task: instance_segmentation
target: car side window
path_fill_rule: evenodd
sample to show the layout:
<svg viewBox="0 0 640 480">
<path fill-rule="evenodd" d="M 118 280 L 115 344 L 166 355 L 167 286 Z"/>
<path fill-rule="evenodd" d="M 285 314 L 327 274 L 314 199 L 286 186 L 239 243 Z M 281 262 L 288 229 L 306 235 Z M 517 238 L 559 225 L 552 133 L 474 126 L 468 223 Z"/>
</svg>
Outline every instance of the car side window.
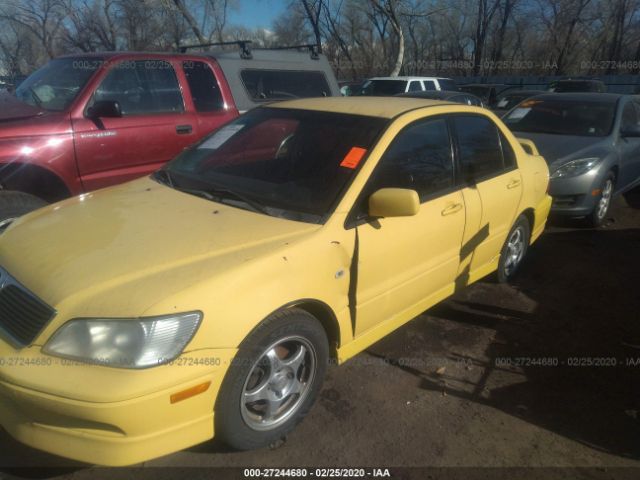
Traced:
<svg viewBox="0 0 640 480">
<path fill-rule="evenodd" d="M 367 196 L 382 188 L 405 188 L 417 191 L 422 202 L 452 187 L 454 175 L 452 151 L 447 123 L 445 119 L 432 119 L 411 124 L 399 133 L 384 154 L 372 175 L 367 186 Z"/>
<path fill-rule="evenodd" d="M 198 112 L 208 112 L 220 110 L 224 107 L 224 103 L 219 85 L 212 70 L 206 63 L 198 61 L 184 61 L 183 68 L 195 107 Z"/>
<path fill-rule="evenodd" d="M 411 81 L 409 84 L 409 86 L 408 91 L 411 92 L 418 91 L 422 91 L 422 87 L 419 81 Z"/>
<path fill-rule="evenodd" d="M 178 81 L 172 66 L 167 62 L 160 60 L 140 60 L 138 61 L 125 61 L 115 65 L 109 72 L 95 92 L 93 102 L 100 101 L 115 101 L 119 102 L 123 116 L 132 115 L 184 112 L 184 105 Z"/>
<path fill-rule="evenodd" d="M 503 155 L 498 130 L 494 123 L 485 117 L 468 115 L 459 115 L 453 117 L 458 144 L 458 148 L 461 176 L 464 181 L 480 180 L 501 173 L 504 169 Z"/>
<path fill-rule="evenodd" d="M 424 88 L 427 91 L 434 91 L 436 90 L 436 86 L 434 81 L 430 80 L 423 80 Z"/>
<path fill-rule="evenodd" d="M 278 99 L 287 99 L 331 96 L 331 91 L 324 72 L 320 71 L 269 70 L 245 69 L 240 72 L 240 76 L 249 97 L 255 101 L 262 101 Z M 375 88 L 372 84 L 369 88 Z M 366 85 L 362 90 L 366 90 Z"/>
</svg>

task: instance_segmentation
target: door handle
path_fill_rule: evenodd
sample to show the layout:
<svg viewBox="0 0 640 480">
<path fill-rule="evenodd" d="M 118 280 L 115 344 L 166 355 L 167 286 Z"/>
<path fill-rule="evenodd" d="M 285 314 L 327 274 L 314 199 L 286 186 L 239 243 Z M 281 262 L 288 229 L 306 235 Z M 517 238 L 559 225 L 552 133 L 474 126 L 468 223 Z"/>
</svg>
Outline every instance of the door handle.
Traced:
<svg viewBox="0 0 640 480">
<path fill-rule="evenodd" d="M 176 132 L 179 134 L 188 134 L 192 133 L 192 126 L 187 124 L 188 125 L 180 125 L 176 126 Z"/>
<path fill-rule="evenodd" d="M 522 182 L 518 179 L 513 179 L 512 181 L 507 184 L 507 188 L 510 189 L 512 189 L 520 185 L 521 183 Z"/>
<path fill-rule="evenodd" d="M 457 203 L 448 206 L 444 209 L 441 211 L 442 216 L 450 215 L 462 210 L 463 206 L 461 203 Z"/>
</svg>

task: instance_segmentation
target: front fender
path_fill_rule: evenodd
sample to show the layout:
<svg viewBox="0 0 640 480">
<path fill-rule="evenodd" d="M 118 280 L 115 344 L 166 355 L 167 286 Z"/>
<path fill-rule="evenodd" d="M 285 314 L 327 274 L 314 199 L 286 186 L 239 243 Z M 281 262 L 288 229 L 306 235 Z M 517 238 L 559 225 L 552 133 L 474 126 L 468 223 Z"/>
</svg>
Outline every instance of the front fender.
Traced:
<svg viewBox="0 0 640 480">
<path fill-rule="evenodd" d="M 273 312 L 306 299 L 321 302 L 330 308 L 337 321 L 342 344 L 352 339 L 351 319 L 349 313 L 349 302 L 350 268 L 355 239 L 354 231 L 341 230 L 338 237 L 322 229 L 294 245 L 286 245 L 265 257 L 245 260 L 241 266 L 228 271 L 213 274 L 210 280 L 190 287 L 152 306 L 143 315 L 150 315 L 199 309 L 205 314 L 198 333 L 188 348 L 236 348 L 256 326 Z"/>
</svg>

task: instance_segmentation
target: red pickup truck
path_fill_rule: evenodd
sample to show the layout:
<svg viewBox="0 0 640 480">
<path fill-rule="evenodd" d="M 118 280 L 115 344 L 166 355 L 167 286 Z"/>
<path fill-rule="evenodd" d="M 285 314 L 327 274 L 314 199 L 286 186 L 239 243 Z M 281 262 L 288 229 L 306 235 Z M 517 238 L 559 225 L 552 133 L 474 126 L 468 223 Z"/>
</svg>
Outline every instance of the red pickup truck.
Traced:
<svg viewBox="0 0 640 480">
<path fill-rule="evenodd" d="M 299 97 L 339 95 L 338 85 L 325 56 L 285 50 L 248 50 L 244 48 L 239 52 L 223 52 L 198 54 L 106 53 L 62 57 L 53 60 L 24 80 L 12 95 L 3 92 L 0 98 L 0 228 L 10 220 L 44 204 L 148 174 L 175 156 L 183 149 L 246 110 L 264 102 Z"/>
</svg>

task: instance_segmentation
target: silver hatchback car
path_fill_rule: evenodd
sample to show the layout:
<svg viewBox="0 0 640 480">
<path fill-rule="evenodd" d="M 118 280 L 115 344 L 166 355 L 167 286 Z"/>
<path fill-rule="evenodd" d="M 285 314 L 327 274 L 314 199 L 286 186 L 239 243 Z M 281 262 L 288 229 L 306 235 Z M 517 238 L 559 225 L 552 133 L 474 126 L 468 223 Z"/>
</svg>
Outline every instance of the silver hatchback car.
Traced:
<svg viewBox="0 0 640 480">
<path fill-rule="evenodd" d="M 523 101 L 503 116 L 503 120 L 516 136 L 532 140 L 549 165 L 551 175 L 550 193 L 553 198 L 552 214 L 586 218 L 592 226 L 600 226 L 605 219 L 613 196 L 627 192 L 640 184 L 640 97 L 629 95 L 598 93 L 553 93 L 540 95 Z"/>
</svg>

